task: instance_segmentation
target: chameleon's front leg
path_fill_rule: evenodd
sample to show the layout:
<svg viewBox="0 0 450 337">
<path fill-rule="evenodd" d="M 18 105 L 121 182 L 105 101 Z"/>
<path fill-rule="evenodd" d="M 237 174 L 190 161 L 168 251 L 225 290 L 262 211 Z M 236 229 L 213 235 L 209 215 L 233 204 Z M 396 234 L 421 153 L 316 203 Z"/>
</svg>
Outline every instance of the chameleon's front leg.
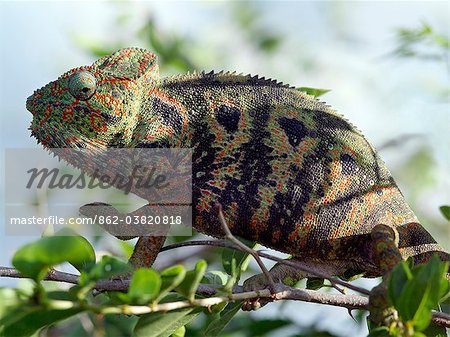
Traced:
<svg viewBox="0 0 450 337">
<path fill-rule="evenodd" d="M 317 277 L 317 274 L 333 276 L 337 274 L 341 269 L 341 261 L 321 261 L 294 257 L 288 261 L 297 262 L 307 268 L 307 270 L 311 270 L 311 272 L 306 272 L 296 267 L 282 263 L 276 263 L 269 272 L 272 278 L 275 283 L 281 283 L 288 286 L 294 286 L 299 281 L 305 278 L 313 277 Z M 245 280 L 243 285 L 244 291 L 252 291 L 267 288 L 269 283 L 264 273 L 253 276 L 246 280 Z M 244 304 L 242 309 L 248 311 L 257 309 L 270 302 L 270 299 L 264 298 L 265 299 L 250 300 L 245 303 Z"/>
<path fill-rule="evenodd" d="M 372 229 L 371 236 L 373 251 L 373 260 L 383 274 L 383 281 L 377 286 L 372 289 L 369 299 L 370 320 L 377 325 L 389 326 L 390 322 L 396 316 L 396 311 L 390 305 L 387 296 L 387 280 L 386 276 L 396 265 L 402 261 L 402 257 L 398 248 L 399 238 L 398 232 L 395 228 L 381 224 L 379 224 Z"/>
<path fill-rule="evenodd" d="M 85 216 L 92 219 L 109 233 L 121 240 L 128 240 L 139 237 L 129 261 L 134 269 L 142 267 L 151 267 L 165 241 L 170 225 L 159 226 L 157 227 L 153 226 L 149 227 L 149 223 L 141 221 L 153 213 L 151 206 L 144 206 L 130 213 L 121 213 L 111 205 L 98 202 L 84 205 L 80 209 L 80 213 Z M 106 219 L 108 218 L 113 221 L 97 221 L 100 219 Z M 135 222 L 141 220 L 139 223 Z"/>
<path fill-rule="evenodd" d="M 288 265 L 280 263 L 277 263 L 271 268 L 269 272 L 272 278 L 275 283 L 282 283 L 286 285 L 293 286 L 301 279 L 307 276 L 304 272 L 298 269 Z M 245 292 L 252 291 L 267 288 L 269 283 L 265 275 L 262 273 L 253 276 L 244 281 L 243 287 Z M 247 311 L 256 310 L 260 308 L 270 302 L 270 299 L 266 298 L 260 299 L 254 299 L 248 300 L 242 305 L 242 310 Z"/>
<path fill-rule="evenodd" d="M 129 262 L 135 269 L 143 267 L 144 268 L 150 268 L 155 260 L 166 239 L 166 236 L 140 236 L 135 246 L 132 254 L 129 260 Z"/>
</svg>

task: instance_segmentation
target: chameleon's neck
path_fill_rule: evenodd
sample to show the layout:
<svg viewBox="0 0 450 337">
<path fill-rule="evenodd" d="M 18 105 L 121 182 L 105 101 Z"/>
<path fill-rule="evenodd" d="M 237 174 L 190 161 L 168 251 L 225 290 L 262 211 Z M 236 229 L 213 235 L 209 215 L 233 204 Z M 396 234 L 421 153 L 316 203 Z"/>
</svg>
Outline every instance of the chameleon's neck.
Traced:
<svg viewBox="0 0 450 337">
<path fill-rule="evenodd" d="M 190 139 L 189 134 L 192 134 L 190 119 L 186 110 L 179 102 L 175 102 L 164 92 L 156 89 L 142 100 L 139 113 L 137 117 L 138 121 L 132 134 L 131 147 L 180 148 L 186 148 L 190 147 Z"/>
</svg>

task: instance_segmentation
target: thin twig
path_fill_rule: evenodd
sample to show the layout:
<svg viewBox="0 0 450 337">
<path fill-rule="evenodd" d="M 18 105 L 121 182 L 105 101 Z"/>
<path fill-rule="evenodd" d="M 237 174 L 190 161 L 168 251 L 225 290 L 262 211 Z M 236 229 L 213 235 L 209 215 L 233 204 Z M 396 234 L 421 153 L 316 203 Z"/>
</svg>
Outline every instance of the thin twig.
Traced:
<svg viewBox="0 0 450 337">
<path fill-rule="evenodd" d="M 272 277 L 270 273 L 265 266 L 257 252 L 251 248 L 247 246 L 233 236 L 233 235 L 229 229 L 222 211 L 222 206 L 220 203 L 216 203 L 215 208 L 217 212 L 220 223 L 225 234 L 226 239 L 231 241 L 243 251 L 253 256 L 266 278 L 268 282 L 271 291 L 273 292 L 275 288 L 275 284 Z"/>
</svg>

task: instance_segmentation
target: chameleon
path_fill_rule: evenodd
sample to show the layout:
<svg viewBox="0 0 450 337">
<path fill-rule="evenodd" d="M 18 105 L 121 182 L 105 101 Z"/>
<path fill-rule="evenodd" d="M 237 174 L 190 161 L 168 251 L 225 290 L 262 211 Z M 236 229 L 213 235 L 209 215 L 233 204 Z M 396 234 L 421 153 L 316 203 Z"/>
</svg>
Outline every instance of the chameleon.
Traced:
<svg viewBox="0 0 450 337">
<path fill-rule="evenodd" d="M 262 77 L 226 72 L 196 72 L 164 78 L 160 77 L 156 54 L 141 48 L 125 48 L 97 60 L 91 65 L 71 69 L 56 80 L 35 91 L 27 100 L 26 107 L 32 114 L 31 133 L 45 148 L 80 148 L 95 152 L 113 148 L 192 148 L 192 211 L 193 227 L 200 232 L 215 237 L 224 237 L 214 206 L 219 202 L 231 233 L 287 254 L 318 271 L 340 277 L 359 275 L 366 277 L 380 277 L 400 259 L 412 258 L 415 264 L 425 262 L 434 254 L 449 262 L 450 257 L 419 222 L 378 153 L 357 128 L 326 104 L 294 87 Z M 164 236 L 139 237 L 130 261 L 135 267 L 151 266 L 165 240 Z M 277 264 L 269 271 L 275 281 L 290 283 L 301 278 L 315 276 L 282 264 Z M 246 280 L 244 286 L 249 290 L 264 285 L 265 276 L 261 274 Z M 118 214 L 115 209 L 105 204 L 103 210 L 104 214 Z"/>
</svg>

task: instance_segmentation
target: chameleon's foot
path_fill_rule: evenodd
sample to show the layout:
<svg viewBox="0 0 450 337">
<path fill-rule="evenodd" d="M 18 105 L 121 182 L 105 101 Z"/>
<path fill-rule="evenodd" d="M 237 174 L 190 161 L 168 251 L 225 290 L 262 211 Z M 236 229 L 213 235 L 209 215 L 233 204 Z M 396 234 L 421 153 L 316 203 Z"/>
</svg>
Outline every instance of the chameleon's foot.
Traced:
<svg viewBox="0 0 450 337">
<path fill-rule="evenodd" d="M 399 240 L 399 236 L 398 232 L 395 228 L 382 224 L 378 224 L 373 228 L 371 232 L 371 236 L 373 244 L 373 251 L 374 261 L 379 268 L 382 273 L 384 274 L 388 272 L 398 264 L 402 261 L 402 257 L 398 247 Z"/>
<path fill-rule="evenodd" d="M 244 281 L 243 288 L 245 292 L 249 292 L 259 290 L 266 289 L 270 287 L 268 280 L 264 274 L 259 274 L 251 277 Z M 254 298 L 252 299 L 248 299 L 243 303 L 242 310 L 247 311 L 251 311 L 256 310 L 264 306 L 268 303 L 271 302 L 271 298 Z"/>
<path fill-rule="evenodd" d="M 382 283 L 372 289 L 369 299 L 369 310 L 370 314 L 368 318 L 369 318 L 371 322 L 378 326 L 390 326 L 391 323 L 397 319 L 397 312 L 389 303 L 387 296 L 387 292 L 386 281 L 383 281 Z"/>
<path fill-rule="evenodd" d="M 121 213 L 115 208 L 111 205 L 106 203 L 100 202 L 96 202 L 92 203 L 86 204 L 79 208 L 79 213 L 84 216 L 91 219 L 109 233 L 114 236 L 121 240 L 129 240 L 138 236 L 132 235 L 127 236 L 123 235 L 119 235 L 118 233 L 123 233 L 123 228 L 121 228 L 125 222 L 119 220 L 128 215 Z"/>
<path fill-rule="evenodd" d="M 279 263 L 274 266 L 269 272 L 272 278 L 275 283 L 281 283 L 289 286 L 293 286 L 301 279 L 306 276 L 305 273 L 297 269 L 287 265 Z M 244 281 L 243 287 L 245 292 L 260 290 L 271 288 L 267 278 L 264 274 L 255 275 Z M 253 299 L 247 300 L 244 304 L 242 308 L 245 311 L 255 310 L 260 308 L 273 300 L 269 298 L 257 298 Z"/>
<path fill-rule="evenodd" d="M 118 215 L 119 213 L 114 207 L 109 204 L 101 202 L 95 202 L 87 204 L 86 204 L 80 207 L 79 210 L 80 214 L 90 218 L 101 215 L 104 216 L 108 215 L 110 216 L 114 215 Z"/>
</svg>

